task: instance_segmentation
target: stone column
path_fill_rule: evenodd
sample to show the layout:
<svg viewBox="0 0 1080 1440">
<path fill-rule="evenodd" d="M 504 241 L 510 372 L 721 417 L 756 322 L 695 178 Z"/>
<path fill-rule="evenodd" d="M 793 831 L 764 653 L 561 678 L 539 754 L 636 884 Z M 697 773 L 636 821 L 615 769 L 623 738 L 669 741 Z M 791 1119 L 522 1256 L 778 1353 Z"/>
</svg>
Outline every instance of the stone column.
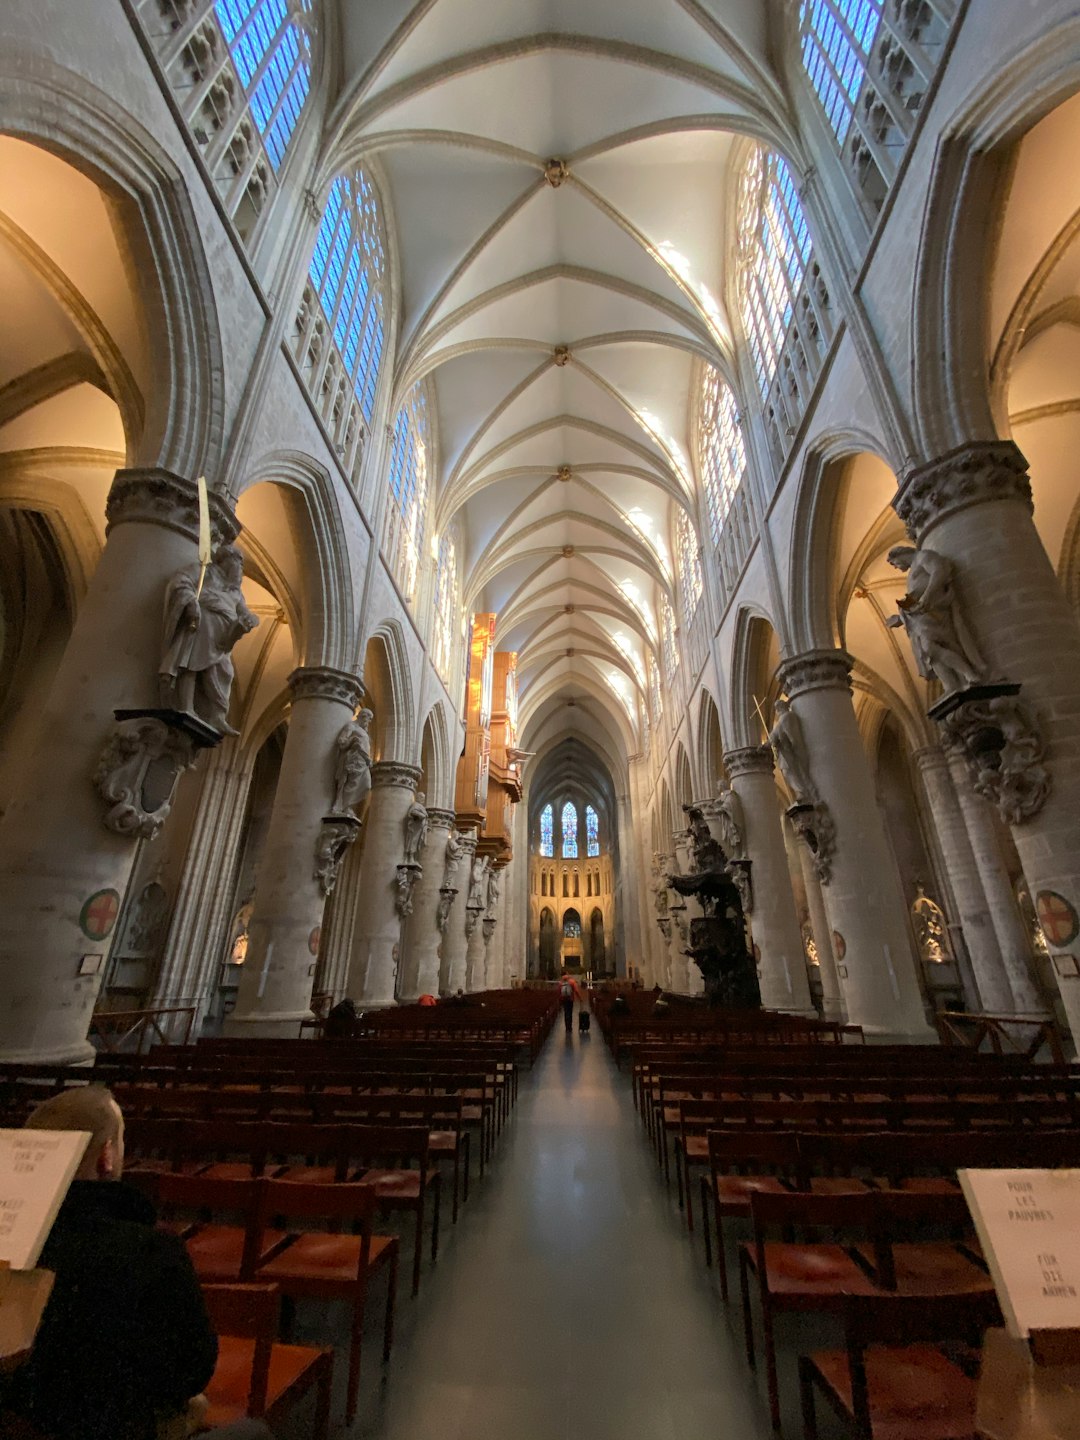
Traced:
<svg viewBox="0 0 1080 1440">
<path fill-rule="evenodd" d="M 1036 750 L 1041 739 L 1050 786 L 1042 803 L 1005 817 L 1009 823 L 1031 895 L 1038 911 L 1041 897 L 1056 921 L 1047 937 L 1051 951 L 1080 955 L 1080 626 L 1035 527 L 1026 461 L 1012 442 L 972 442 L 908 474 L 893 504 L 919 547 L 934 551 L 952 561 L 959 604 L 973 633 L 990 680 L 1021 684 L 1020 704 L 1034 725 Z M 1061 976 L 1055 967 L 1063 1004 L 1075 1041 L 1080 1043 L 1080 976 Z M 1036 781 L 1041 758 L 1020 761 L 1018 779 Z M 1011 984 L 1019 981 L 1010 943 L 1001 945 Z M 994 904 L 990 884 L 983 881 L 989 903 Z M 978 860 L 980 847 L 973 834 L 972 841 Z"/>
<path fill-rule="evenodd" d="M 94 775 L 114 728 L 114 708 L 157 708 L 165 593 L 168 580 L 197 561 L 198 507 L 196 483 L 161 470 L 118 471 L 107 500 L 107 540 L 77 614 L 72 633 L 37 724 L 35 747 L 25 756 L 0 828 L 0 1061 L 70 1063 L 91 1059 L 94 1053 L 86 1038 L 100 984 L 106 971 L 120 905 L 130 875 L 138 836 L 107 829 L 103 822 L 110 805 L 95 791 Z M 211 511 L 215 543 L 233 539 L 239 528 L 227 507 L 213 495 Z"/>
<path fill-rule="evenodd" d="M 440 993 L 455 994 L 466 987 L 468 938 L 465 928 L 468 913 L 466 909 L 470 875 L 478 838 L 475 833 L 462 833 L 462 851 L 456 878 L 458 894 L 450 911 L 442 946 L 442 963 L 440 969 Z"/>
<path fill-rule="evenodd" d="M 485 939 L 483 921 L 483 908 L 465 907 L 464 931 L 466 940 L 465 973 L 465 988 L 468 994 L 484 989 L 486 984 L 486 970 Z"/>
<path fill-rule="evenodd" d="M 987 904 L 987 900 L 945 754 L 938 746 L 921 749 L 915 755 L 940 843 L 940 848 L 957 906 L 982 1010 L 992 1013 L 1012 1013 L 1013 998 L 998 939 Z"/>
<path fill-rule="evenodd" d="M 287 736 L 254 896 L 247 958 L 241 974 L 235 1009 L 225 1022 L 226 1035 L 296 1036 L 300 1019 L 311 1018 L 310 1004 L 326 894 L 316 871 L 316 852 L 324 820 L 332 809 L 335 796 L 336 739 L 363 698 L 363 686 L 357 677 L 329 667 L 303 667 L 289 675 L 291 703 Z"/>
<path fill-rule="evenodd" d="M 389 1007 L 395 1003 L 396 972 L 400 957 L 402 918 L 398 910 L 397 867 L 404 862 L 404 821 L 423 773 L 413 766 L 393 761 L 381 761 L 372 766 L 372 789 L 365 825 L 364 846 L 358 878 L 358 907 L 351 948 L 347 993 L 361 1008 Z"/>
<path fill-rule="evenodd" d="M 831 927 L 827 914 L 822 886 L 814 866 L 813 859 L 806 845 L 797 840 L 800 864 L 806 891 L 810 922 L 818 955 L 818 966 L 822 989 L 823 1018 L 844 1023 L 849 1019 L 834 952 Z"/>
<path fill-rule="evenodd" d="M 1005 1012 L 1043 1017 L 1049 1013 L 1032 973 L 1031 940 L 1017 903 L 1003 852 L 996 819 L 988 801 L 974 791 L 965 761 L 961 755 L 952 752 L 948 759 L 954 790 L 990 924 L 994 933 L 1006 981 Z"/>
<path fill-rule="evenodd" d="M 762 1005 L 767 1008 L 808 1016 L 815 1013 L 810 997 L 801 931 L 792 890 L 774 775 L 774 760 L 769 746 L 755 746 L 726 752 L 724 758 L 733 789 L 742 803 L 747 857 L 750 861 L 754 906 L 748 921 L 759 952 L 759 973 Z"/>
<path fill-rule="evenodd" d="M 834 829 L 829 878 L 824 884 L 825 902 L 832 929 L 843 938 L 844 954 L 835 953 L 849 1021 L 862 1026 L 867 1033 L 931 1038 L 910 943 L 905 906 L 875 796 L 872 777 L 856 721 L 850 690 L 851 657 L 841 651 L 816 651 L 783 662 L 779 672 L 780 682 L 801 722 L 812 775 Z M 817 824 L 819 844 L 827 827 Z"/>
<path fill-rule="evenodd" d="M 412 912 L 404 926 L 404 946 L 401 997 L 407 1003 L 416 1000 L 422 994 L 437 994 L 439 986 L 439 946 L 443 936 L 439 928 L 440 893 L 444 882 L 447 841 L 454 822 L 454 811 L 429 806 L 427 839 L 420 860 L 423 871 L 412 896 Z"/>
</svg>

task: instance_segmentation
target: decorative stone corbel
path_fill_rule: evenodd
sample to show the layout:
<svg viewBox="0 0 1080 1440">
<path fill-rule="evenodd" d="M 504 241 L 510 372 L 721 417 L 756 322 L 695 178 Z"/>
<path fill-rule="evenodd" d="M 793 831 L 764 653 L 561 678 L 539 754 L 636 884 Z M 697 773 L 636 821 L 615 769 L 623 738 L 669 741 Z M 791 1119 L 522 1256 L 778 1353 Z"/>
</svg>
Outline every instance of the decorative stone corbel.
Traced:
<svg viewBox="0 0 1080 1440">
<path fill-rule="evenodd" d="M 744 915 L 752 914 L 754 906 L 754 896 L 752 880 L 752 863 L 747 859 L 732 859 L 727 862 L 726 870 L 739 895 L 741 907 Z"/>
<path fill-rule="evenodd" d="M 314 876 L 319 883 L 320 893 L 324 899 L 328 898 L 335 888 L 341 864 L 347 850 L 355 841 L 361 829 L 361 823 L 355 816 L 334 814 L 323 817 L 315 844 L 315 861 Z"/>
<path fill-rule="evenodd" d="M 107 829 L 124 837 L 152 840 L 157 836 L 169 815 L 176 784 L 180 774 L 193 765 L 197 755 L 196 745 L 188 734 L 158 718 L 145 717 L 120 720 L 113 725 L 93 776 L 95 788 L 108 807 L 102 821 Z"/>
<path fill-rule="evenodd" d="M 485 943 L 489 943 L 493 936 L 497 922 L 495 917 L 487 916 L 482 921 L 482 926 L 483 936 Z"/>
<path fill-rule="evenodd" d="M 658 928 L 666 942 L 670 942 L 671 936 L 672 924 L 671 919 L 665 916 L 657 919 Z"/>
<path fill-rule="evenodd" d="M 1051 789 L 1051 776 L 1045 765 L 1045 745 L 1031 711 L 1014 695 L 1004 695 L 993 699 L 969 701 L 955 709 L 941 721 L 948 740 L 964 757 L 975 791 L 996 804 L 1004 821 L 1013 826 L 1032 820 L 1041 810 Z"/>
<path fill-rule="evenodd" d="M 819 801 L 814 804 L 796 804 L 788 808 L 787 814 L 796 832 L 809 849 L 817 878 L 821 884 L 827 885 L 831 882 L 832 864 L 836 848 L 836 828 L 830 812 L 824 802 Z"/>
<path fill-rule="evenodd" d="M 466 916 L 464 924 L 464 932 L 467 939 L 471 939 L 482 913 L 482 907 L 471 905 L 466 907 Z"/>
</svg>

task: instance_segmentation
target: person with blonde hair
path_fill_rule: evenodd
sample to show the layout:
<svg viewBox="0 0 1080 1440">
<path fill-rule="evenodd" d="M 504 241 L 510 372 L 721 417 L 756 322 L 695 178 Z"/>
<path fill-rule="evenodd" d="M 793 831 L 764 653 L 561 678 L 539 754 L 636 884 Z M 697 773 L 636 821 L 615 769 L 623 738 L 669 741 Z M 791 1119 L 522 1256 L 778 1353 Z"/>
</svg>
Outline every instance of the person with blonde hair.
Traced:
<svg viewBox="0 0 1080 1440">
<path fill-rule="evenodd" d="M 6 1408 L 50 1440 L 153 1440 L 173 1421 L 180 1421 L 211 1379 L 217 1359 L 217 1343 L 192 1264 L 179 1237 L 157 1229 L 153 1205 L 137 1190 L 121 1181 L 124 1158 L 124 1119 L 114 1098 L 105 1087 L 90 1085 L 69 1089 L 43 1102 L 32 1113 L 25 1128 L 90 1132 L 90 1142 L 41 1254 L 39 1265 L 55 1273 L 55 1282 L 32 1352 L 13 1378 Z"/>
</svg>

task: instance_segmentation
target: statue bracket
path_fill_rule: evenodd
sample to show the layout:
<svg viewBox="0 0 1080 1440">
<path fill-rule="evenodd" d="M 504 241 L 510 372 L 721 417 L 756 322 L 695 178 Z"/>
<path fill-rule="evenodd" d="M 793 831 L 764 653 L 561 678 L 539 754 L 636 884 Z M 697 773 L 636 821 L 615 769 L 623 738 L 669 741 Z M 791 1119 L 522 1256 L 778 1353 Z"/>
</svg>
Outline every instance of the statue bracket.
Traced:
<svg viewBox="0 0 1080 1440">
<path fill-rule="evenodd" d="M 1044 763 L 1047 748 L 1036 720 L 1029 708 L 1019 699 L 1019 684 L 1004 684 L 977 688 L 991 694 L 976 696 L 967 690 L 941 719 L 948 743 L 963 756 L 975 791 L 995 804 L 1006 824 L 1019 825 L 1034 819 L 1042 809 L 1051 789 L 1051 775 Z"/>
<path fill-rule="evenodd" d="M 396 888 L 395 907 L 399 916 L 403 919 L 412 914 L 413 894 L 417 882 L 422 874 L 422 867 L 414 861 L 405 861 L 396 865 Z"/>
<path fill-rule="evenodd" d="M 194 717 L 163 710 L 116 710 L 114 723 L 92 777 L 97 792 L 108 807 L 102 821 L 107 829 L 126 838 L 154 840 L 169 816 L 178 777 L 195 763 L 199 749 L 218 743 L 222 737 Z M 208 731 L 213 739 L 196 738 L 192 726 Z M 191 725 L 176 723 L 181 720 L 191 721 Z"/>
<path fill-rule="evenodd" d="M 347 850 L 355 841 L 362 827 L 362 823 L 355 815 L 343 813 L 329 813 L 322 818 L 316 840 L 314 878 L 318 881 L 321 897 L 326 900 L 334 890 L 342 861 Z"/>
<path fill-rule="evenodd" d="M 836 834 L 835 823 L 827 806 L 822 801 L 814 803 L 799 802 L 789 807 L 786 813 L 796 833 L 809 849 L 818 880 L 823 885 L 828 885 L 832 877 L 832 864 L 836 848 Z"/>
</svg>

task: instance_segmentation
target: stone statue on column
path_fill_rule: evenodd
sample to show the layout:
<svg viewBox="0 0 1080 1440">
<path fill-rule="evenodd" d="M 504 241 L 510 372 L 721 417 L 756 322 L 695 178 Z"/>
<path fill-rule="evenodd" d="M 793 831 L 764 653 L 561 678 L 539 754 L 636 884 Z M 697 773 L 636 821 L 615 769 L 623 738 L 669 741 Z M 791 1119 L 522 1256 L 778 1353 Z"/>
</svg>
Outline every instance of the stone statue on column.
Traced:
<svg viewBox="0 0 1080 1440">
<path fill-rule="evenodd" d="M 745 818 L 741 799 L 730 786 L 725 786 L 717 799 L 707 812 L 708 817 L 715 821 L 720 846 L 728 860 L 745 860 L 747 856 L 745 833 Z"/>
<path fill-rule="evenodd" d="M 778 698 L 775 705 L 776 717 L 768 738 L 781 773 L 793 795 L 796 805 L 815 805 L 818 800 L 818 792 L 810 772 L 809 757 L 800 719 L 786 700 Z"/>
<path fill-rule="evenodd" d="M 449 889 L 454 887 L 462 856 L 465 848 L 460 835 L 457 830 L 452 828 L 449 833 L 446 846 L 444 868 L 443 888 Z"/>
<path fill-rule="evenodd" d="M 954 584 L 955 569 L 951 561 L 933 550 L 898 544 L 888 552 L 888 563 L 907 575 L 907 593 L 898 603 L 899 614 L 889 618 L 886 623 L 892 628 L 903 626 L 908 635 L 919 673 L 925 680 L 938 679 L 947 695 L 987 682 L 987 667 L 964 615 Z"/>
<path fill-rule="evenodd" d="M 231 652 L 237 642 L 260 623 L 248 608 L 242 594 L 243 561 L 240 551 L 233 545 L 220 546 L 204 575 L 200 591 L 198 566 L 186 567 L 175 574 L 166 587 L 163 621 L 162 656 L 159 666 L 159 699 L 163 707 L 194 716 L 219 733 L 236 735 L 226 721 L 234 673 Z"/>
<path fill-rule="evenodd" d="M 651 868 L 652 872 L 655 906 L 658 916 L 666 916 L 668 912 L 669 897 L 666 876 L 666 867 L 672 858 L 661 852 L 653 852 Z"/>
<path fill-rule="evenodd" d="M 429 824 L 428 812 L 426 808 L 426 795 L 422 792 L 418 792 L 405 815 L 403 824 L 404 832 L 404 856 L 406 864 L 414 865 L 418 864 L 426 842 Z"/>
<path fill-rule="evenodd" d="M 366 799 L 371 789 L 371 772 L 372 752 L 369 728 L 373 711 L 363 708 L 340 730 L 335 743 L 335 794 L 332 808 L 335 814 L 355 815 L 356 807 Z"/>
<path fill-rule="evenodd" d="M 498 905 L 500 893 L 500 886 L 499 873 L 493 866 L 488 873 L 486 899 L 486 907 L 489 912 L 494 912 Z"/>
<path fill-rule="evenodd" d="M 477 856 L 473 861 L 467 902 L 468 908 L 480 910 L 484 908 L 485 898 L 485 878 L 489 863 L 488 858 Z"/>
</svg>

